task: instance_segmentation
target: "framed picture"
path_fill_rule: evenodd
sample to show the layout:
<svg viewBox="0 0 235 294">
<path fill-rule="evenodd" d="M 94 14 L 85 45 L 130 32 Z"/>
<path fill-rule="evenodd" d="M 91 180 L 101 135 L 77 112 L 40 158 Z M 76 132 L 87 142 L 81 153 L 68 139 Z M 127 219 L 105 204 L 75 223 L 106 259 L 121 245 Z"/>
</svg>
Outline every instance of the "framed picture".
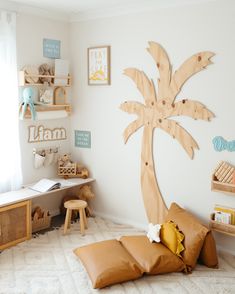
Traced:
<svg viewBox="0 0 235 294">
<path fill-rule="evenodd" d="M 52 105 L 53 103 L 53 90 L 52 88 L 48 88 L 46 89 L 40 89 L 39 92 L 39 99 L 40 103 Z"/>
<path fill-rule="evenodd" d="M 91 85 L 110 85 L 110 46 L 102 46 L 100 47 L 96 47 L 88 48 L 88 84 Z"/>
</svg>

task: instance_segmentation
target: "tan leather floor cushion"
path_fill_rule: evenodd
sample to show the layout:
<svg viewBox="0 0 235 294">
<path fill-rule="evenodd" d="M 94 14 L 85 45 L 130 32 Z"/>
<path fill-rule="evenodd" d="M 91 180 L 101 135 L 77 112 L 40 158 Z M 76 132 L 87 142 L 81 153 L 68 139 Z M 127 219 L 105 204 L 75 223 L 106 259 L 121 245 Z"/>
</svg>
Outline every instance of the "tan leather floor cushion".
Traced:
<svg viewBox="0 0 235 294">
<path fill-rule="evenodd" d="M 73 251 L 79 257 L 87 271 L 92 282 L 94 288 L 102 288 L 109 285 L 122 282 L 136 279 L 142 276 L 143 270 L 133 257 L 129 254 L 119 241 L 115 240 L 108 240 L 95 243 L 78 248 Z"/>
<path fill-rule="evenodd" d="M 188 212 L 175 203 L 172 203 L 166 217 L 166 221 L 172 221 L 177 225 L 179 229 L 185 235 L 184 244 L 185 249 L 182 253 L 183 260 L 187 267 L 187 271 L 190 272 L 195 266 L 198 258 L 206 236 L 209 231 L 206 227 L 201 224 L 198 219 Z"/>
<path fill-rule="evenodd" d="M 151 243 L 147 237 L 148 236 L 125 236 L 121 237 L 120 241 L 125 248 L 135 259 L 142 267 L 145 273 L 150 274 L 160 274 L 174 272 L 179 272 L 185 269 L 184 262 L 161 243 Z"/>
<path fill-rule="evenodd" d="M 199 262 L 211 268 L 218 268 L 218 258 L 217 254 L 215 241 L 213 235 L 211 231 L 209 231 L 204 241 L 203 246 L 201 250 L 199 258 Z"/>
</svg>

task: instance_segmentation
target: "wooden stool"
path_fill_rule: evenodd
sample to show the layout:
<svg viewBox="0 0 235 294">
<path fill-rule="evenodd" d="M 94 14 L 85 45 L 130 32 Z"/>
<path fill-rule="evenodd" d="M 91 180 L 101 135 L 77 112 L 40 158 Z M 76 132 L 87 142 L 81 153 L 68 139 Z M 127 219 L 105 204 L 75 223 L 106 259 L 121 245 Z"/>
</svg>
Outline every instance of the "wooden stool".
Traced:
<svg viewBox="0 0 235 294">
<path fill-rule="evenodd" d="M 80 223 L 80 230 L 82 235 L 84 235 L 84 231 L 85 231 L 84 227 L 87 228 L 87 220 L 85 212 L 85 208 L 87 207 L 87 202 L 82 200 L 69 200 L 71 201 L 67 201 L 64 203 L 64 207 L 67 208 L 65 221 L 64 228 L 64 234 L 66 234 L 68 228 L 70 228 L 72 212 L 72 210 L 77 210 L 79 211 Z"/>
</svg>

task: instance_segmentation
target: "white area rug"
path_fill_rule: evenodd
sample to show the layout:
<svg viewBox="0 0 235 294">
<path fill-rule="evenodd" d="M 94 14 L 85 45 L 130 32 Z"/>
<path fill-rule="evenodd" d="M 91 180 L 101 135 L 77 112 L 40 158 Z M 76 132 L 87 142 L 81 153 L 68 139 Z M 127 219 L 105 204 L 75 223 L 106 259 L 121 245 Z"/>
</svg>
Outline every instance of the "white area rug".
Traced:
<svg viewBox="0 0 235 294">
<path fill-rule="evenodd" d="M 98 293 L 102 294 L 106 293 L 119 294 L 123 293 L 134 294 L 150 294 L 173 293 L 182 294 L 186 293 L 195 294 L 201 293 L 226 294 L 235 294 L 235 257 L 224 253 L 219 257 L 220 267 L 217 271 L 198 265 L 192 274 L 188 275 L 177 273 L 154 276 L 145 276 L 133 282 L 128 282 L 99 290 L 93 290 L 90 281 L 82 265 L 72 250 L 78 247 L 89 243 L 108 239 L 117 238 L 124 235 L 144 234 L 141 231 L 131 227 L 117 224 L 98 218 L 89 218 L 88 223 L 89 227 L 84 238 L 80 235 L 78 223 L 73 224 L 69 233 L 64 237 L 62 233 L 62 228 L 49 232 L 34 239 L 21 243 L 16 246 L 6 250 L 0 254 L 0 294 L 62 294 L 83 294 Z"/>
</svg>

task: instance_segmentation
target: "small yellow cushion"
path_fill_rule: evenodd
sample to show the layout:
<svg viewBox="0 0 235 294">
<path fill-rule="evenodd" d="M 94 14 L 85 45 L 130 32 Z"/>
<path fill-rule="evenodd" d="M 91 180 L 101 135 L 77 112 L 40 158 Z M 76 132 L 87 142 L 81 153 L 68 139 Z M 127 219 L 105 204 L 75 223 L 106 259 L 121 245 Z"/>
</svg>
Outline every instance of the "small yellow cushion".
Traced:
<svg viewBox="0 0 235 294">
<path fill-rule="evenodd" d="M 181 257 L 181 252 L 185 249 L 181 242 L 184 240 L 184 236 L 177 228 L 177 226 L 174 222 L 170 221 L 169 221 L 161 225 L 160 238 L 162 243 L 175 254 L 180 257 Z"/>
</svg>

